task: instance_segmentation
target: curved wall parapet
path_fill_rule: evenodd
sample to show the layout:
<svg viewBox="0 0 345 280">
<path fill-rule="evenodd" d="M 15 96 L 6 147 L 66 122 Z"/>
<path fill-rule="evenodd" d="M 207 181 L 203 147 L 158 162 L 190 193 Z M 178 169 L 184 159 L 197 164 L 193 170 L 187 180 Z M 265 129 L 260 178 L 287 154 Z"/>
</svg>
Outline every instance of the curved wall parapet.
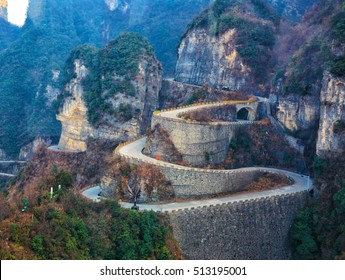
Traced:
<svg viewBox="0 0 345 280">
<path fill-rule="evenodd" d="M 281 174 L 292 178 L 293 181 L 298 185 L 304 184 L 306 179 L 295 173 L 282 170 L 260 167 L 254 167 L 226 170 L 216 170 L 182 166 L 154 159 L 142 154 L 142 150 L 145 144 L 146 138 L 142 138 L 120 147 L 115 152 L 125 159 L 128 163 L 137 165 L 150 164 L 155 166 L 160 169 L 166 179 L 172 183 L 176 197 L 197 197 L 222 193 L 243 191 L 247 185 L 260 175 L 261 173 L 266 172 Z"/>
<path fill-rule="evenodd" d="M 211 164 L 218 164 L 222 162 L 226 159 L 230 141 L 235 135 L 237 128 L 251 125 L 256 123 L 256 113 L 259 101 L 236 101 L 232 102 L 228 102 L 209 104 L 201 104 L 197 106 L 179 108 L 174 110 L 170 110 L 157 112 L 152 116 L 151 126 L 152 130 L 158 123 L 165 130 L 169 132 L 170 138 L 178 151 L 182 156 L 184 162 L 193 166 L 205 166 Z M 251 111 L 250 120 L 235 121 L 203 122 L 188 120 L 181 118 L 185 113 L 198 109 L 199 110 L 214 107 L 228 105 L 233 104 L 238 112 L 243 108 L 247 108 Z"/>
</svg>

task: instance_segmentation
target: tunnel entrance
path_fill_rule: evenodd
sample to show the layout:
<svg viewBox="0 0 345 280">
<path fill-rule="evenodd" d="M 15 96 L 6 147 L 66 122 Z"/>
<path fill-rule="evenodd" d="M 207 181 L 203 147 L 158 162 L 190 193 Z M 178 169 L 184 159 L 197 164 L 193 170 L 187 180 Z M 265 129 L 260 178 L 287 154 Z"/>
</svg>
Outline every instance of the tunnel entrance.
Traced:
<svg viewBox="0 0 345 280">
<path fill-rule="evenodd" d="M 240 120 L 249 120 L 249 113 L 248 109 L 244 108 L 240 109 L 237 113 L 237 119 Z"/>
</svg>

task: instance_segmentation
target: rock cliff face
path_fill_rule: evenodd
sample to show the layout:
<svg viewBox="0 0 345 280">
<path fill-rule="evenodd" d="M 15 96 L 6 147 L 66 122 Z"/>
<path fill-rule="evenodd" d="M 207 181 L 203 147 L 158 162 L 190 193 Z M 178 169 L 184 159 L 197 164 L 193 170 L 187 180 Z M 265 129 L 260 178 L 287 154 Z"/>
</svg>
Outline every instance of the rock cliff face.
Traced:
<svg viewBox="0 0 345 280">
<path fill-rule="evenodd" d="M 177 150 L 175 146 L 169 137 L 169 133 L 165 130 L 158 124 L 147 134 L 147 138 L 145 146 L 143 153 L 154 158 L 157 158 L 164 161 L 171 162 L 178 162 L 182 160 L 182 156 Z"/>
<path fill-rule="evenodd" d="M 342 112 L 344 104 L 344 62 L 344 40 L 342 23 L 344 16 L 344 1 L 338 0 L 319 1 L 301 23 L 295 27 L 293 33 L 294 39 L 288 35 L 280 37 L 278 44 L 289 41 L 298 48 L 292 55 L 281 80 L 282 84 L 278 84 L 276 91 L 283 93 L 279 99 L 277 118 L 280 122 L 302 140 L 306 146 L 309 157 L 313 154 L 316 147 L 316 153 L 321 156 L 326 156 L 332 152 L 339 153 L 345 148 L 342 138 L 344 138 L 343 130 L 344 126 Z M 281 49 L 280 54 L 285 54 Z M 276 77 L 280 77 L 278 71 Z"/>
<path fill-rule="evenodd" d="M 19 160 L 27 161 L 28 160 L 32 159 L 32 158 L 34 154 L 41 146 L 45 146 L 47 147 L 51 145 L 52 141 L 49 137 L 36 137 L 36 139 L 30 143 L 21 148 L 19 156 Z"/>
<path fill-rule="evenodd" d="M 321 101 L 320 112 L 320 119 L 317 144 L 317 154 L 323 156 L 330 152 L 339 152 L 343 150 L 345 142 L 344 136 L 345 126 L 345 118 L 344 114 L 345 108 L 345 78 L 335 78 L 330 73 L 326 73 L 323 80 L 323 84 L 320 97 Z"/>
<path fill-rule="evenodd" d="M 279 104 L 277 114 L 278 119 L 285 127 L 291 131 L 303 130 L 308 129 L 315 126 L 319 119 L 320 105 L 319 96 L 306 96 L 300 97 L 292 95 L 280 97 Z"/>
<path fill-rule="evenodd" d="M 236 29 L 231 29 L 219 37 L 209 35 L 206 30 L 202 29 L 193 29 L 188 32 L 180 45 L 178 51 L 178 60 L 175 75 L 175 80 L 186 83 L 198 85 L 208 84 L 214 87 L 235 90 L 242 88 L 250 83 L 250 68 L 244 64 L 235 47 L 236 41 Z"/>
<path fill-rule="evenodd" d="M 125 141 L 135 137 L 145 132 L 150 123 L 152 113 L 159 107 L 159 94 L 162 82 L 162 70 L 160 64 L 153 55 L 143 54 L 138 58 L 132 58 L 132 63 L 138 63 L 134 69 L 125 69 L 115 70 L 118 60 L 110 58 L 104 58 L 106 52 L 109 57 L 112 50 L 116 51 L 118 45 L 114 43 L 113 49 L 109 48 L 89 55 L 94 60 L 100 57 L 100 65 L 87 66 L 87 62 L 82 59 L 74 59 L 74 76 L 65 86 L 65 99 L 61 110 L 57 117 L 62 124 L 62 132 L 59 144 L 61 148 L 74 151 L 86 151 L 88 138 L 108 140 L 118 140 Z M 136 71 L 132 76 L 128 76 L 130 71 Z M 113 62 L 114 69 L 108 66 Z M 97 72 L 101 77 L 94 78 Z M 110 70 L 102 72 L 107 66 Z M 117 71 L 123 73 L 120 76 Z M 103 87 L 103 83 L 108 85 Z"/>
<path fill-rule="evenodd" d="M 178 50 L 178 59 L 175 72 L 175 81 L 199 85 L 208 84 L 214 88 L 232 90 L 255 90 L 264 86 L 272 64 L 272 51 L 275 40 L 274 35 L 279 25 L 279 17 L 265 1 L 245 0 L 241 1 L 212 1 L 208 8 L 191 22 L 180 43 Z"/>
<path fill-rule="evenodd" d="M 71 96 L 67 98 L 64 102 L 62 111 L 57 115 L 57 119 L 61 122 L 62 126 L 62 132 L 59 144 L 62 148 L 69 150 L 81 151 L 85 151 L 87 147 L 86 142 L 88 138 L 93 130 L 87 119 L 87 109 L 85 104 L 83 100 L 83 89 L 81 83 L 82 79 L 87 75 L 87 70 L 85 66 L 81 64 L 81 60 L 75 60 L 75 68 L 76 78 L 71 81 L 66 87 L 67 92 L 71 93 Z"/>
</svg>

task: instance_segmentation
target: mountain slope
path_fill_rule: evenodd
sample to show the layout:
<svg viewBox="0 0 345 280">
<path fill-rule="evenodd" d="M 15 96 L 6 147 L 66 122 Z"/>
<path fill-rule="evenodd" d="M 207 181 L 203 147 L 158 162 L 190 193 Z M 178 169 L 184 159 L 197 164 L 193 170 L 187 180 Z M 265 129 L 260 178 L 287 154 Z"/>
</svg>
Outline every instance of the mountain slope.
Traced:
<svg viewBox="0 0 345 280">
<path fill-rule="evenodd" d="M 191 1 L 173 1 L 169 0 L 157 1 L 134 0 L 130 1 L 118 1 L 106 0 L 102 1 L 84 0 L 77 1 L 67 0 L 62 1 L 52 0 L 32 0 L 29 7 L 27 20 L 21 31 L 21 36 L 7 49 L 0 53 L 0 99 L 5 101 L 0 103 L 0 114 L 3 116 L 0 121 L 0 149 L 4 149 L 9 157 L 18 155 L 20 148 L 38 136 L 46 136 L 57 139 L 60 134 L 61 126 L 55 119 L 52 103 L 59 95 L 63 82 L 61 73 L 66 59 L 73 48 L 84 43 L 92 44 L 98 47 L 102 46 L 121 31 L 130 30 L 135 30 L 148 37 L 152 42 L 168 73 L 172 71 L 172 67 L 176 55 L 173 47 L 178 45 L 178 40 L 190 19 L 207 4 L 209 0 Z"/>
<path fill-rule="evenodd" d="M 243 89 L 258 88 L 260 84 L 264 85 L 273 63 L 272 58 L 272 51 L 275 41 L 275 32 L 279 25 L 279 18 L 272 8 L 263 0 L 250 0 L 240 1 L 218 0 L 213 2 L 211 6 L 198 16 L 189 26 L 179 46 L 179 57 L 176 68 L 175 80 L 182 82 L 199 85 L 208 84 L 215 88 L 236 89 Z"/>
</svg>

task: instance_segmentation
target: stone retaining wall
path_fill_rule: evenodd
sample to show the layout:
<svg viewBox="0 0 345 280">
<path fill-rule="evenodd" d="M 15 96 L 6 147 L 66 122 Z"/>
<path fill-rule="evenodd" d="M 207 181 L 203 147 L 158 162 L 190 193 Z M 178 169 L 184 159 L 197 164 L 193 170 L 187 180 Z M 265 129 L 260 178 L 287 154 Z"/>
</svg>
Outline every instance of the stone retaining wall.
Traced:
<svg viewBox="0 0 345 280">
<path fill-rule="evenodd" d="M 254 124 L 256 122 L 219 122 L 211 123 L 189 122 L 181 119 L 165 118 L 158 115 L 153 115 L 151 126 L 153 129 L 156 124 L 160 124 L 162 128 L 169 132 L 170 137 L 176 148 L 182 156 L 184 161 L 189 164 L 195 166 L 204 166 L 210 164 L 217 164 L 223 162 L 226 158 L 229 147 L 230 140 L 234 137 L 237 128 Z"/>
<path fill-rule="evenodd" d="M 161 171 L 167 180 L 171 181 L 176 197 L 195 197 L 222 193 L 227 192 L 234 192 L 243 191 L 247 185 L 255 179 L 263 172 L 259 169 L 233 170 L 215 170 L 196 168 L 190 168 L 162 162 L 160 165 L 156 165 Z M 124 157 L 128 163 L 137 165 L 148 164 L 152 164 L 152 162 L 139 159 L 127 156 Z"/>
<path fill-rule="evenodd" d="M 297 212 L 304 204 L 307 196 L 307 192 L 300 192 L 292 194 L 259 199 L 214 206 L 198 208 L 190 210 L 173 211 L 168 214 L 173 230 L 174 235 L 184 252 L 186 259 L 289 259 L 291 255 L 289 248 L 288 234 Z"/>
</svg>

